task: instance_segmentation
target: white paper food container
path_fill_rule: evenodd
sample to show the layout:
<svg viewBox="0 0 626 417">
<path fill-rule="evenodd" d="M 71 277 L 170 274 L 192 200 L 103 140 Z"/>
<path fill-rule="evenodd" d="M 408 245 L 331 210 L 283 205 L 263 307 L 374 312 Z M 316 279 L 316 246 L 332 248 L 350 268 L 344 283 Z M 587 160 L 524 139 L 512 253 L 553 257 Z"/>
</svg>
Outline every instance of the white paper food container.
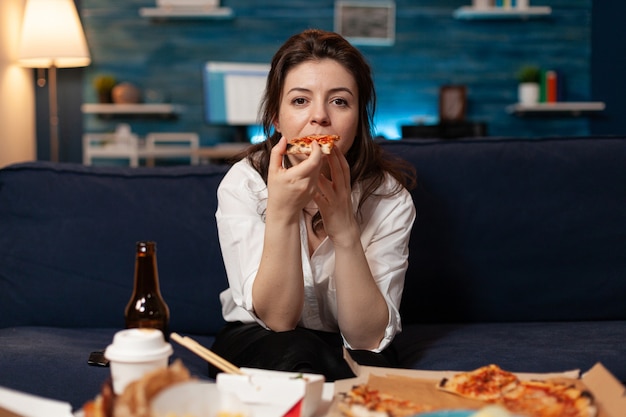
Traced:
<svg viewBox="0 0 626 417">
<path fill-rule="evenodd" d="M 177 384 L 160 392 L 151 402 L 151 416 L 156 417 L 181 416 L 208 417 L 214 417 L 223 413 L 227 413 L 234 416 L 250 416 L 249 409 L 235 396 L 228 393 L 221 392 L 214 383 L 204 381 L 191 381 Z"/>
<path fill-rule="evenodd" d="M 221 373 L 217 375 L 217 385 L 220 391 L 234 394 L 245 404 L 253 408 L 255 417 L 270 417 L 283 416 L 302 401 L 300 405 L 300 417 L 312 417 L 320 405 L 325 378 L 323 375 L 274 371 L 249 368 L 240 368 L 246 375 L 240 375 Z"/>
</svg>

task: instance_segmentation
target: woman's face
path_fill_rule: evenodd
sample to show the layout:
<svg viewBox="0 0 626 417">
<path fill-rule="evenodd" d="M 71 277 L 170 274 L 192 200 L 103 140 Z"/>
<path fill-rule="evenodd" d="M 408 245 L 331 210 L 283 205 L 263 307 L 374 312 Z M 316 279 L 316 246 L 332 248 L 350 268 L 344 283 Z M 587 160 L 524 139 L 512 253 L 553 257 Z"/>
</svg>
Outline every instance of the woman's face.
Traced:
<svg viewBox="0 0 626 417">
<path fill-rule="evenodd" d="M 350 73 L 339 63 L 330 59 L 324 59 L 319 61 L 307 61 L 296 66 L 289 71 L 286 76 L 281 97 L 278 117 L 274 124 L 277 131 L 289 140 L 298 137 L 314 134 L 333 134 L 342 137 L 335 144 L 345 155 L 354 142 L 359 123 L 358 102 L 358 90 L 356 82 Z"/>
</svg>

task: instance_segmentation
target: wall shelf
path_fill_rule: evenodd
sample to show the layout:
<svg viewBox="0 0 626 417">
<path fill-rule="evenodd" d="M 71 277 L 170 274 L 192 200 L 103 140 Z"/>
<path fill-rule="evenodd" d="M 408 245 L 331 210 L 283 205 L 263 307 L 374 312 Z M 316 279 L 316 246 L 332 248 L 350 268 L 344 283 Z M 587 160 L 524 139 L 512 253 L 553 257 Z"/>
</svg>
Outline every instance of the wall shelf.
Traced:
<svg viewBox="0 0 626 417">
<path fill-rule="evenodd" d="M 86 103 L 81 106 L 82 112 L 86 114 L 94 114 L 112 116 L 150 116 L 173 117 L 181 111 L 181 106 L 172 104 L 161 103 L 155 104 L 120 104 L 98 103 Z"/>
<path fill-rule="evenodd" d="M 217 7 L 213 8 L 201 7 L 165 7 L 145 8 L 139 8 L 139 13 L 141 17 L 160 19 L 228 19 L 232 18 L 234 14 L 232 9 L 227 7 Z"/>
<path fill-rule="evenodd" d="M 530 6 L 527 8 L 507 8 L 501 7 L 475 8 L 471 6 L 464 6 L 455 10 L 453 14 L 454 18 L 462 20 L 489 20 L 518 19 L 522 20 L 532 18 L 545 17 L 551 15 L 552 11 L 551 7 L 545 6 Z"/>
<path fill-rule="evenodd" d="M 518 103 L 507 106 L 506 110 L 508 113 L 520 116 L 533 115 L 542 115 L 546 116 L 555 115 L 562 115 L 579 116 L 585 114 L 599 112 L 603 111 L 605 108 L 605 102 L 557 102 L 555 103 L 539 103 L 532 105 L 525 105 Z"/>
</svg>

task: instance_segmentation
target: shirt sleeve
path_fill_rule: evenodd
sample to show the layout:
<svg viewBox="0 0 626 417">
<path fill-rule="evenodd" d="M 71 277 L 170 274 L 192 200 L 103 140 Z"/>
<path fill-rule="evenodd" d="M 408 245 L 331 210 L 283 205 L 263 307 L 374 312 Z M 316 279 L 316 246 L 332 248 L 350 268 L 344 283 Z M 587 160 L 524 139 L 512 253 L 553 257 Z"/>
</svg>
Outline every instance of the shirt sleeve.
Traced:
<svg viewBox="0 0 626 417">
<path fill-rule="evenodd" d="M 221 249 L 230 288 L 221 294 L 224 318 L 228 321 L 257 322 L 263 326 L 268 327 L 254 314 L 252 302 L 252 285 L 259 266 L 262 252 L 265 227 L 264 219 L 267 199 L 267 190 L 266 185 L 260 176 L 249 164 L 245 159 L 233 165 L 222 181 L 218 189 L 218 207 L 216 213 L 216 219 Z"/>
<path fill-rule="evenodd" d="M 362 242 L 371 273 L 387 303 L 389 314 L 389 321 L 382 340 L 374 352 L 380 352 L 386 348 L 401 330 L 401 319 L 399 311 L 408 263 L 408 245 L 413 224 L 416 217 L 416 211 L 411 194 L 403 187 L 401 191 L 389 197 L 372 197 L 363 210 L 363 216 L 369 222 L 363 226 Z M 386 187 L 399 186 L 393 179 L 388 179 Z"/>
</svg>

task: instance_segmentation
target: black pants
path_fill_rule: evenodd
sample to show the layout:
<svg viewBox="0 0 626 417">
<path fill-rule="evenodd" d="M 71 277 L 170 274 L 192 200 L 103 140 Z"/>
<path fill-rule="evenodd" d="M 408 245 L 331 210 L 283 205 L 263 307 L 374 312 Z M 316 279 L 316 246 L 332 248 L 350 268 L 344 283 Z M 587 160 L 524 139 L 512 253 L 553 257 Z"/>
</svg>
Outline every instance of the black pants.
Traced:
<svg viewBox="0 0 626 417">
<path fill-rule="evenodd" d="M 342 341 L 341 336 L 337 333 L 323 332 L 299 327 L 291 331 L 275 332 L 266 329 L 255 323 L 232 322 L 226 325 L 218 334 L 211 350 L 239 367 L 321 374 L 330 382 L 355 376 L 343 358 Z M 397 367 L 398 363 L 394 350 L 390 348 L 380 353 L 363 350 L 349 350 L 350 354 L 356 362 L 363 365 L 387 367 Z M 214 379 L 219 370 L 209 364 L 209 376 Z"/>
</svg>

